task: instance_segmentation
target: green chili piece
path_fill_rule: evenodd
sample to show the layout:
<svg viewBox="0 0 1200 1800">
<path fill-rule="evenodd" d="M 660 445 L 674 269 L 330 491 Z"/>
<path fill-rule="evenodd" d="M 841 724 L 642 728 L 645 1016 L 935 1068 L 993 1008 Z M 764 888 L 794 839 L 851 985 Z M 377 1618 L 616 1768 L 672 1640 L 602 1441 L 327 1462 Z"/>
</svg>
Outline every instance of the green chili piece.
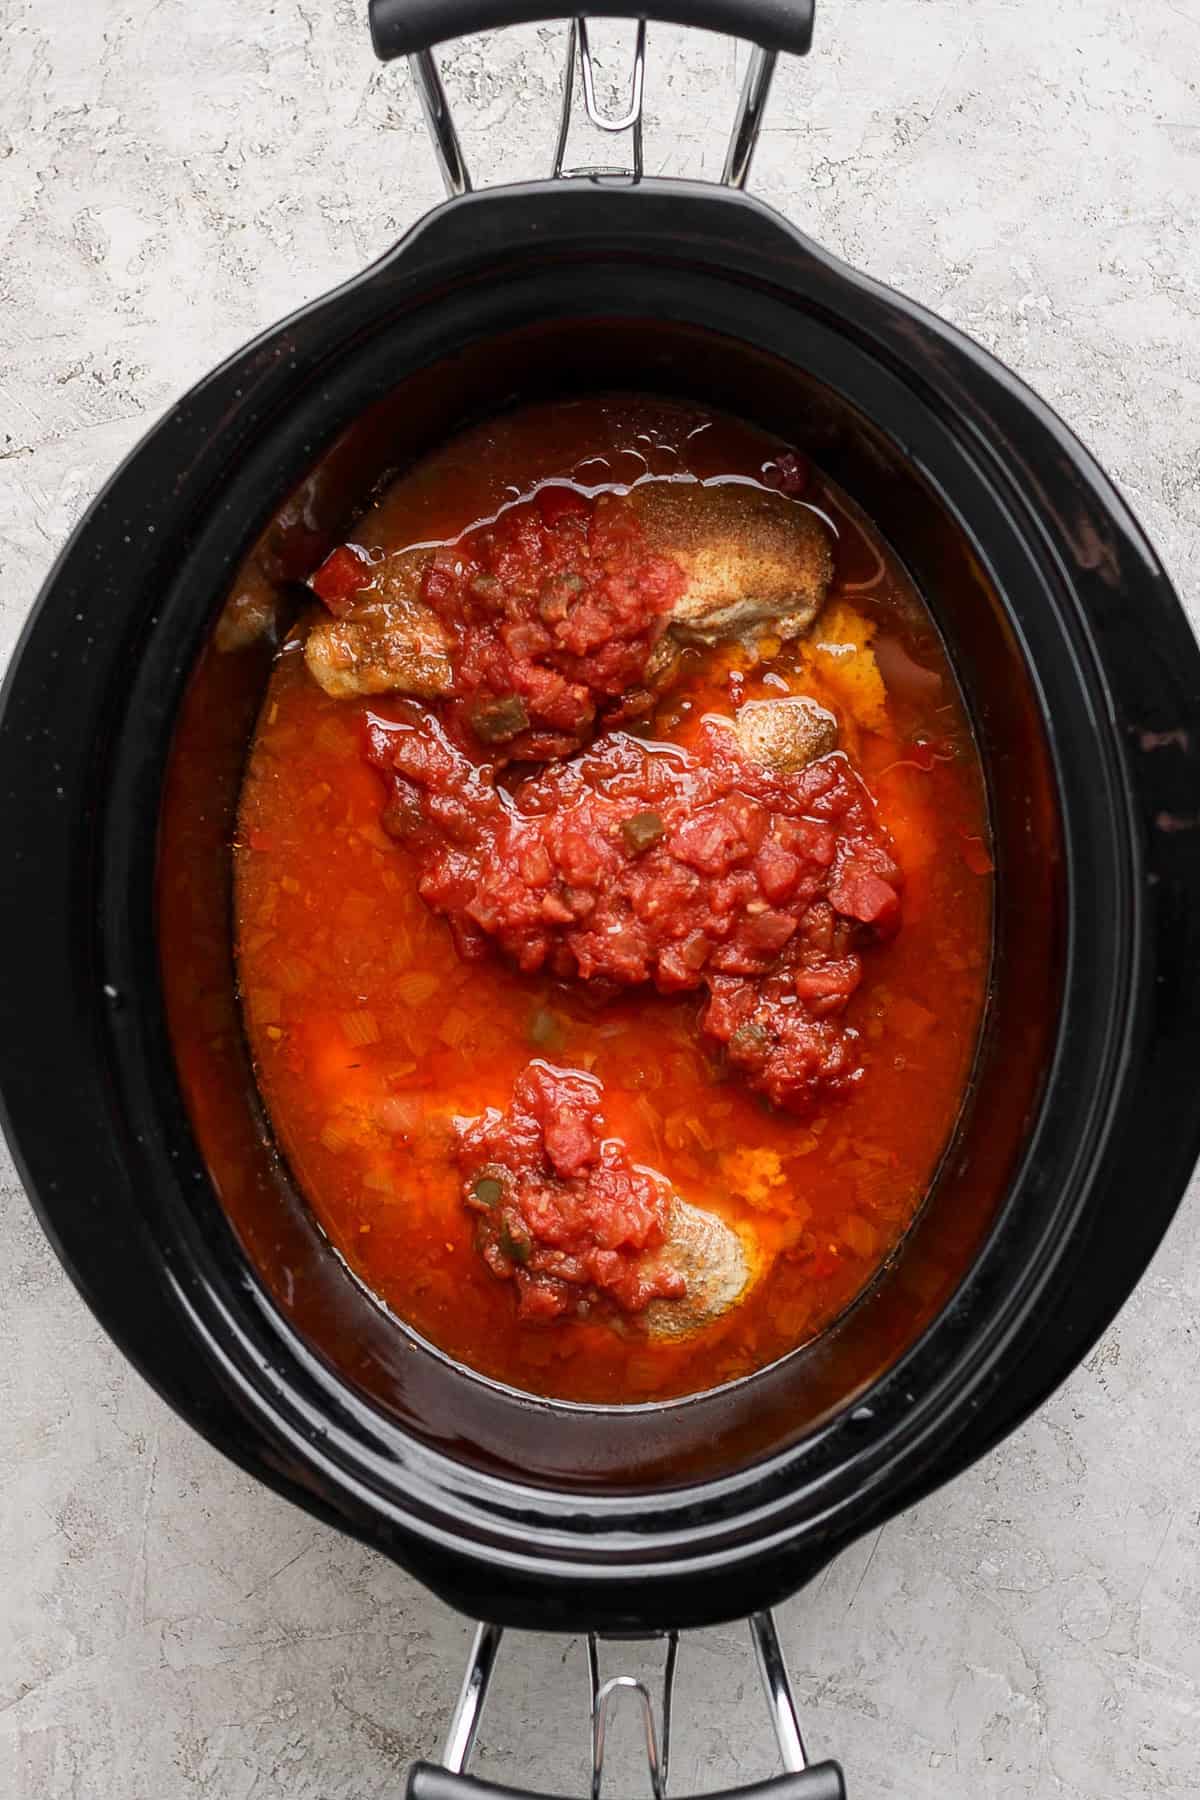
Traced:
<svg viewBox="0 0 1200 1800">
<path fill-rule="evenodd" d="M 499 1236 L 499 1248 L 511 1260 L 520 1265 L 527 1264 L 530 1252 L 530 1244 L 526 1241 L 515 1239 L 506 1222 L 501 1225 Z"/>
<path fill-rule="evenodd" d="M 545 1008 L 538 1008 L 533 1014 L 528 1030 L 528 1037 L 532 1044 L 541 1048 L 556 1047 L 561 1043 L 563 1034 L 561 1023 L 553 1012 Z"/>
<path fill-rule="evenodd" d="M 761 1024 L 751 1020 L 739 1025 L 732 1034 L 729 1040 L 729 1050 L 736 1056 L 752 1058 L 764 1055 L 770 1046 L 770 1038 L 768 1032 Z"/>
<path fill-rule="evenodd" d="M 484 742 L 505 742 L 515 737 L 529 726 L 529 716 L 523 699 L 516 693 L 496 700 L 479 704 L 471 712 L 471 723 L 476 735 Z"/>
</svg>

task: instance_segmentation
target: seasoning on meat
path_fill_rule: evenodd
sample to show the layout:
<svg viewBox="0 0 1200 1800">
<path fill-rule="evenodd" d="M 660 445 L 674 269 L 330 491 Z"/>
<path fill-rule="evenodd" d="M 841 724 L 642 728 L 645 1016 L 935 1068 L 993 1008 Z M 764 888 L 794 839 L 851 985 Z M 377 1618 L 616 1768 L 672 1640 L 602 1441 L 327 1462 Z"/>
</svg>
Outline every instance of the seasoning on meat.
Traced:
<svg viewBox="0 0 1200 1800">
<path fill-rule="evenodd" d="M 447 637 L 437 620 L 420 603 L 405 599 L 369 600 L 357 604 L 344 616 L 325 619 L 310 631 L 304 647 L 307 666 L 327 694 L 340 699 L 400 691 L 430 701 L 453 693 L 454 679 Z"/>
<path fill-rule="evenodd" d="M 644 1316 L 648 1336 L 655 1340 L 679 1340 L 691 1336 L 717 1320 L 745 1298 L 754 1273 L 743 1238 L 723 1219 L 676 1196 L 671 1202 L 665 1222 L 665 1244 L 660 1253 L 686 1282 L 685 1293 L 678 1299 L 654 1299 L 648 1304 Z"/>
<path fill-rule="evenodd" d="M 747 702 L 740 708 L 732 724 L 741 753 L 746 760 L 783 773 L 794 773 L 835 748 L 837 741 L 837 723 L 831 714 L 813 700 L 799 696 Z"/>
<path fill-rule="evenodd" d="M 331 615 L 319 617 L 307 633 L 304 652 L 307 668 L 325 692 L 337 699 L 399 691 L 427 700 L 445 697 L 455 691 L 450 639 L 440 621 L 423 603 L 420 590 L 426 556 L 410 553 L 389 558 L 386 564 L 366 570 L 370 584 L 347 600 L 335 602 Z M 315 581 L 340 553 L 335 550 L 322 566 Z M 357 580 L 366 565 L 355 551 Z"/>
<path fill-rule="evenodd" d="M 782 494 L 744 483 L 655 482 L 642 483 L 632 490 L 628 501 L 651 547 L 672 558 L 683 570 L 687 585 L 670 618 L 674 635 L 709 645 L 769 623 L 773 635 L 786 642 L 810 627 L 828 592 L 833 570 L 828 533 L 817 513 Z"/>
</svg>

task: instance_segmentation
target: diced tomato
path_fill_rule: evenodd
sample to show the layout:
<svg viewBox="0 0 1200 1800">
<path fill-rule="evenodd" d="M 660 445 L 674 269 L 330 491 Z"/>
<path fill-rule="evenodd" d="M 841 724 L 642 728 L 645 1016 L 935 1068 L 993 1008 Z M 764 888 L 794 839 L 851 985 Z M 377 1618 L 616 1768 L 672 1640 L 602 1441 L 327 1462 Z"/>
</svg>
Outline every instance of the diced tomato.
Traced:
<svg viewBox="0 0 1200 1800">
<path fill-rule="evenodd" d="M 370 580 L 370 565 L 355 548 L 344 544 L 334 549 L 310 578 L 309 585 L 331 612 L 341 617 L 349 610 L 354 598 Z"/>
<path fill-rule="evenodd" d="M 837 847 L 837 833 L 832 826 L 803 817 L 791 819 L 785 818 L 774 821 L 778 842 L 788 850 L 825 868 L 833 863 Z"/>
<path fill-rule="evenodd" d="M 882 925 L 893 919 L 899 911 L 899 898 L 895 888 L 889 883 L 871 873 L 854 871 L 843 878 L 831 892 L 831 897 L 840 912 L 865 924 Z"/>
<path fill-rule="evenodd" d="M 796 930 L 796 920 L 782 911 L 768 910 L 758 915 L 750 918 L 743 927 L 743 940 L 759 955 L 772 956 L 786 944 Z"/>
<path fill-rule="evenodd" d="M 755 864 L 755 872 L 764 897 L 773 904 L 785 901 L 794 891 L 801 874 L 801 864 L 798 857 L 784 848 L 774 839 L 768 838 L 759 849 Z"/>
<path fill-rule="evenodd" d="M 844 1003 L 855 990 L 861 978 L 861 964 L 857 958 L 847 958 L 840 962 L 829 964 L 821 968 L 802 970 L 795 975 L 794 984 L 797 995 L 809 1002 L 836 998 Z"/>
</svg>

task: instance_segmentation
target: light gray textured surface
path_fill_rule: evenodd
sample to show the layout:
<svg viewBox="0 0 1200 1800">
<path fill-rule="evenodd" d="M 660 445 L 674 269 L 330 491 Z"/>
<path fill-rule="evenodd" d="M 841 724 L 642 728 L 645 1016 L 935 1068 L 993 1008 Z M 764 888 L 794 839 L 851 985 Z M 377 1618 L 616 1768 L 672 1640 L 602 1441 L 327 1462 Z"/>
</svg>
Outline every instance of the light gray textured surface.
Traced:
<svg viewBox="0 0 1200 1800">
<path fill-rule="evenodd" d="M 0 1152 L 0 1794 L 29 1800 L 360 1800 L 398 1793 L 405 1761 L 438 1744 L 469 1630 L 400 1573 L 244 1479 L 165 1410 L 103 1338 L 55 1263 Z M 85 0 L 70 8 L 0 0 L 0 657 L 8 652 L 54 551 L 109 470 L 171 399 L 244 338 L 377 255 L 437 197 L 433 169 L 404 72 L 374 67 L 358 2 Z M 824 7 L 813 57 L 781 73 L 753 186 L 835 250 L 946 314 L 1000 354 L 1061 410 L 1124 487 L 1186 597 L 1200 592 L 1200 0 L 973 0 L 846 0 Z M 1139 1292 L 1089 1361 L 1043 1412 L 982 1466 L 845 1555 L 780 1617 L 813 1749 L 842 1755 L 855 1799 L 1178 1800 L 1200 1793 L 1200 1574 L 1196 1373 L 1200 1221 L 1194 1193 Z M 548 27 L 453 49 L 449 81 L 481 177 L 533 175 L 547 166 L 560 35 Z M 581 1790 L 584 1749 L 580 1644 L 512 1639 L 481 1744 L 481 1770 Z M 764 1720 L 744 1635 L 727 1628 L 684 1641 L 675 1793 L 769 1771 Z M 731 44 L 661 29 L 650 32 L 649 167 L 710 175 L 719 169 L 736 59 Z M 613 1793 L 640 1794 L 628 1743 Z"/>
</svg>

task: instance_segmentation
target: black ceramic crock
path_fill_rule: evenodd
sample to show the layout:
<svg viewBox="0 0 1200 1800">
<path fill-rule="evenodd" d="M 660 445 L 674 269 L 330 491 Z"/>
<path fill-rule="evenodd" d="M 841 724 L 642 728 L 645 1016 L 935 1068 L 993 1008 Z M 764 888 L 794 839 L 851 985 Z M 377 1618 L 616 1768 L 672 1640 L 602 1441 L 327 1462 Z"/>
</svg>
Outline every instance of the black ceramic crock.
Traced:
<svg viewBox="0 0 1200 1800">
<path fill-rule="evenodd" d="M 44 587 L 8 673 L 0 716 L 0 956 L 0 1081 L 5 1129 L 35 1207 L 65 1266 L 106 1328 L 171 1405 L 225 1452 L 276 1490 L 398 1560 L 456 1607 L 501 1624 L 643 1633 L 743 1616 L 796 1591 L 839 1550 L 996 1444 L 1075 1366 L 1133 1288 L 1176 1208 L 1200 1144 L 1200 655 L 1161 566 L 1120 496 L 1063 424 L 994 359 L 932 315 L 841 264 L 735 189 L 644 179 L 572 179 L 452 198 L 367 272 L 260 337 L 182 399 L 127 459 L 75 532 Z M 944 630 L 972 712 L 988 777 L 998 867 L 994 977 L 971 1099 L 918 1225 L 871 1292 L 821 1343 L 713 1395 L 632 1410 L 571 1407 L 512 1394 L 453 1366 L 358 1294 L 289 1186 L 248 1094 L 244 1111 L 267 1198 L 307 1275 L 308 1307 L 289 1302 L 223 1204 L 180 1093 L 167 1028 L 156 942 L 157 823 L 179 710 L 238 561 L 288 492 L 363 416 L 390 406 L 389 461 L 417 454 L 466 421 L 518 399 L 617 383 L 707 398 L 797 442 L 863 503 L 907 563 Z M 419 52 L 455 31 L 541 14 L 537 5 L 379 6 L 381 53 Z M 756 37 L 769 51 L 806 48 L 812 8 L 727 2 L 687 18 Z M 245 663 L 229 680 L 226 787 L 234 777 L 266 669 Z"/>
</svg>

